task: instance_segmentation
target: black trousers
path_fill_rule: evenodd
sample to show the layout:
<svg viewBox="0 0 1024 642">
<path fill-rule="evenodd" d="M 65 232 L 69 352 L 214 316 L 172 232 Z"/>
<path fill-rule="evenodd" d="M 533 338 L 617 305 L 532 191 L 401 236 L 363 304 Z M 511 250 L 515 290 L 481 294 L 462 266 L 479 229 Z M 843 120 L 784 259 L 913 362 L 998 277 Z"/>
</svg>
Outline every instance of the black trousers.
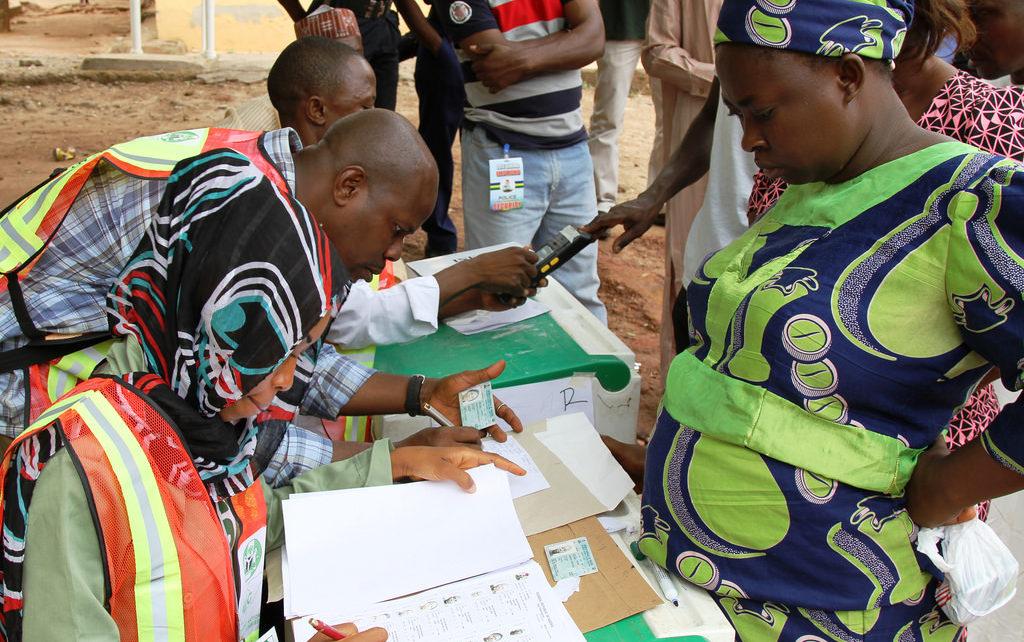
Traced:
<svg viewBox="0 0 1024 642">
<path fill-rule="evenodd" d="M 397 93 L 399 61 L 398 46 L 401 38 L 398 26 L 398 17 L 394 11 L 390 11 L 380 18 L 360 18 L 358 22 L 364 47 L 364 56 L 370 64 L 376 76 L 376 107 L 395 110 L 397 102 Z"/>
<path fill-rule="evenodd" d="M 437 163 L 439 174 L 438 194 L 433 213 L 422 225 L 428 236 L 427 255 L 434 256 L 453 253 L 457 248 L 457 234 L 455 226 L 448 215 L 453 188 L 454 166 L 452 146 L 462 121 L 465 98 L 461 67 L 451 42 L 443 38 L 441 48 L 436 56 L 428 49 L 422 45 L 418 48 L 414 78 L 416 90 L 419 98 L 419 131 Z"/>
</svg>

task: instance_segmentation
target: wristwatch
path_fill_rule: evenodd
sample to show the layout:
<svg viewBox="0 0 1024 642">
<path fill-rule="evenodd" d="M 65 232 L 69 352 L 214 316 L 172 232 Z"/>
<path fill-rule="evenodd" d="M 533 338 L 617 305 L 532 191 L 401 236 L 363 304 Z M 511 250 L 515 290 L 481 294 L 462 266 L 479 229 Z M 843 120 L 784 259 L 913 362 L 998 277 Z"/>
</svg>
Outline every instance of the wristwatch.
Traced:
<svg viewBox="0 0 1024 642">
<path fill-rule="evenodd" d="M 422 415 L 422 410 L 420 398 L 421 389 L 426 377 L 421 374 L 416 374 L 409 377 L 407 387 L 405 403 L 405 409 L 408 414 L 413 417 Z"/>
</svg>

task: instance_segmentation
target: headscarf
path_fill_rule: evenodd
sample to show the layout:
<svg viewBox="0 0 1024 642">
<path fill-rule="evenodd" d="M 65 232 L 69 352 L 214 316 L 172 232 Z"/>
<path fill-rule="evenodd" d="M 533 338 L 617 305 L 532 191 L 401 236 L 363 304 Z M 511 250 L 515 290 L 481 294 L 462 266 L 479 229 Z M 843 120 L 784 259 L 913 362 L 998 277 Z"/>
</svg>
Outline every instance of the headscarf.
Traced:
<svg viewBox="0 0 1024 642">
<path fill-rule="evenodd" d="M 108 295 L 109 321 L 113 336 L 133 337 L 142 347 L 150 374 L 158 376 L 162 386 L 153 386 L 153 378 L 125 377 L 148 382 L 144 391 L 177 422 L 199 471 L 215 499 L 242 491 L 263 471 L 250 461 L 256 446 L 257 427 L 252 420 L 233 425 L 221 421 L 216 413 L 244 396 L 278 367 L 321 317 L 335 308 L 335 285 L 348 283 L 347 274 L 322 230 L 291 194 L 282 191 L 242 154 L 222 148 L 180 162 L 171 175 L 154 221 Z"/>
<path fill-rule="evenodd" d="M 718 19 L 715 44 L 732 42 L 801 52 L 830 57 L 838 57 L 846 53 L 854 53 L 866 58 L 891 61 L 898 55 L 913 16 L 913 0 L 725 0 Z"/>
</svg>

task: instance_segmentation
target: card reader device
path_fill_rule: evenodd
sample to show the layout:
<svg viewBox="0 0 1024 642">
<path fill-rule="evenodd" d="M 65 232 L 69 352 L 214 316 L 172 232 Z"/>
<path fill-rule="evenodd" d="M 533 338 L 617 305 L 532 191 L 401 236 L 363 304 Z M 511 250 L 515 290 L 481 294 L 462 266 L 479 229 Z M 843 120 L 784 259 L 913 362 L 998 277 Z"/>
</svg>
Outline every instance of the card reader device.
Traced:
<svg viewBox="0 0 1024 642">
<path fill-rule="evenodd" d="M 543 246 L 535 251 L 538 256 L 536 265 L 538 272 L 532 281 L 531 286 L 535 287 L 544 278 L 548 276 L 581 251 L 595 239 L 592 235 L 582 232 L 570 225 L 564 228 Z"/>
<path fill-rule="evenodd" d="M 570 225 L 564 228 L 543 246 L 534 252 L 539 256 L 535 264 L 538 271 L 531 281 L 530 288 L 536 288 L 540 281 L 550 275 L 597 238 L 581 231 Z M 498 294 L 499 300 L 506 304 L 511 304 L 512 296 L 506 293 Z"/>
</svg>

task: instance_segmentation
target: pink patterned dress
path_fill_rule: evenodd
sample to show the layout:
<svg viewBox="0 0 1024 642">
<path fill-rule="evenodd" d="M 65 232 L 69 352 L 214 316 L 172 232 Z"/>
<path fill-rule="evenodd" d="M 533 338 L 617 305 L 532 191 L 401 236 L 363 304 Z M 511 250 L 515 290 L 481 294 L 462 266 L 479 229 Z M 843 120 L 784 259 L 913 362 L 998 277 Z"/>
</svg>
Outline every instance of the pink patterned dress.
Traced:
<svg viewBox="0 0 1024 642">
<path fill-rule="evenodd" d="M 983 151 L 1000 155 L 1024 163 L 1024 87 L 1014 86 L 998 88 L 959 70 L 949 79 L 917 122 L 922 127 L 976 147 Z M 989 385 L 976 390 L 961 410 L 950 422 L 946 442 L 952 450 L 964 445 L 983 432 L 1000 409 L 993 388 Z M 748 204 L 748 219 L 752 224 L 770 209 L 786 189 L 786 183 L 782 179 L 770 180 L 759 171 L 754 178 L 754 184 Z M 986 502 L 979 512 L 984 519 L 988 507 Z"/>
</svg>

